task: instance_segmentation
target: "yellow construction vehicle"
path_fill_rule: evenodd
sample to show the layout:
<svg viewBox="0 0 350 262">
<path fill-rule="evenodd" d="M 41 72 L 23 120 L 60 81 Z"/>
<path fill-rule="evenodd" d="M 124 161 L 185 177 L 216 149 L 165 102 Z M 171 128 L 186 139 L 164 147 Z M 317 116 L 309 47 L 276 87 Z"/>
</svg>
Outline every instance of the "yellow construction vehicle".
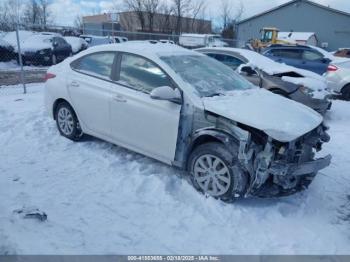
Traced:
<svg viewBox="0 0 350 262">
<path fill-rule="evenodd" d="M 259 39 L 251 39 L 249 43 L 252 47 L 255 50 L 260 52 L 262 49 L 272 44 L 295 44 L 285 40 L 280 40 L 278 39 L 278 35 L 279 29 L 278 29 L 274 27 L 266 27 L 260 30 L 261 36 L 261 38 Z"/>
</svg>

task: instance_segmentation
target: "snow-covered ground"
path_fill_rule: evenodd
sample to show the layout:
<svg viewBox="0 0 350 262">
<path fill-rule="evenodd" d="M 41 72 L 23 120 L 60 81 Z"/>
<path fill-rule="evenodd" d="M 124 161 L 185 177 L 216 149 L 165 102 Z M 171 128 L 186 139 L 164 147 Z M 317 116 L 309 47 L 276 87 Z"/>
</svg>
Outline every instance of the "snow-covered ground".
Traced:
<svg viewBox="0 0 350 262">
<path fill-rule="evenodd" d="M 192 254 L 350 254 L 350 222 L 345 219 L 350 213 L 347 196 L 350 188 L 349 172 L 350 168 L 350 102 L 334 101 L 334 107 L 327 117 L 332 141 L 324 147 L 324 154 L 330 153 L 334 156 L 332 165 L 321 172 L 307 191 L 290 197 L 270 200 L 258 199 L 247 199 L 228 204 L 205 197 L 194 190 L 181 172 L 150 159 L 113 145 L 93 138 L 78 143 L 74 143 L 60 136 L 53 121 L 49 119 L 43 109 L 43 84 L 28 85 L 29 94 L 23 95 L 20 87 L 0 88 L 0 253 L 39 254 Z M 13 211 L 24 207 L 36 207 L 47 214 L 49 218 L 44 222 L 24 218 Z"/>
<path fill-rule="evenodd" d="M 0 71 L 16 71 L 21 69 L 17 62 L 14 60 L 10 60 L 12 61 L 4 62 L 0 62 Z M 33 70 L 46 69 L 49 67 L 41 66 L 35 66 L 31 65 L 29 66 L 27 65 L 23 67 L 25 71 L 26 70 Z"/>
</svg>

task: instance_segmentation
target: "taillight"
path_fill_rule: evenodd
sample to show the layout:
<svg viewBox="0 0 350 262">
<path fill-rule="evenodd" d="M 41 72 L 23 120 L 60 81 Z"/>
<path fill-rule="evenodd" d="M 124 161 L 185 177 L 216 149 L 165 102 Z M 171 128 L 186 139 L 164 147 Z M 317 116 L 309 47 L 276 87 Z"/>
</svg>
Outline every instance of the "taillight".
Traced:
<svg viewBox="0 0 350 262">
<path fill-rule="evenodd" d="M 338 70 L 338 67 L 334 65 L 329 65 L 327 69 L 328 72 L 334 72 Z"/>
<path fill-rule="evenodd" d="M 44 78 L 45 83 L 47 80 L 57 77 L 56 76 L 56 75 L 51 73 L 46 73 L 45 77 Z"/>
</svg>

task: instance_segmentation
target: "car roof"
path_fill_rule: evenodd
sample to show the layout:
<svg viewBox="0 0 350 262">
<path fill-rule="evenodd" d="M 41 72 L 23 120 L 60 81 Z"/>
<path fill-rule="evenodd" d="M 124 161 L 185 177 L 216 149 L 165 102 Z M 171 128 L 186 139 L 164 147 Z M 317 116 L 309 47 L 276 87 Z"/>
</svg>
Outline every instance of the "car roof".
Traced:
<svg viewBox="0 0 350 262">
<path fill-rule="evenodd" d="M 269 46 L 265 49 L 283 49 L 281 48 L 286 49 L 310 49 L 308 50 L 313 49 L 309 46 L 305 45 L 286 45 L 278 44 L 274 44 Z"/>
<path fill-rule="evenodd" d="M 117 44 L 113 44 L 94 46 L 85 51 L 93 54 L 93 52 L 112 51 L 128 52 L 144 56 L 160 56 L 164 55 L 165 56 L 185 54 L 199 55 L 199 53 L 183 48 L 179 46 L 170 44 L 166 44 L 154 41 L 130 41 Z"/>
</svg>

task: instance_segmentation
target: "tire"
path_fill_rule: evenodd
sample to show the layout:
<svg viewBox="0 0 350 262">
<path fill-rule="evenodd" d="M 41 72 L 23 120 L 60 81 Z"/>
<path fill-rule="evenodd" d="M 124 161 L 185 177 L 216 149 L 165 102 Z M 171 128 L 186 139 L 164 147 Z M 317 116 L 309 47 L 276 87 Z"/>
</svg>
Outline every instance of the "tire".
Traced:
<svg viewBox="0 0 350 262">
<path fill-rule="evenodd" d="M 236 198 L 242 197 L 246 191 L 248 179 L 247 175 L 243 172 L 238 163 L 237 156 L 233 156 L 223 144 L 215 142 L 211 142 L 200 145 L 194 149 L 190 155 L 187 166 L 193 186 L 199 191 L 203 193 L 226 202 L 232 202 Z M 236 151 L 238 156 L 238 146 Z"/>
<path fill-rule="evenodd" d="M 350 101 L 350 84 L 347 84 L 342 90 L 342 98 L 347 101 Z"/>
<path fill-rule="evenodd" d="M 83 134 L 83 132 L 80 126 L 79 122 L 75 113 L 71 106 L 66 102 L 59 103 L 55 111 L 55 116 L 57 127 L 61 135 L 69 139 L 74 141 L 78 141 L 82 138 Z"/>
</svg>

